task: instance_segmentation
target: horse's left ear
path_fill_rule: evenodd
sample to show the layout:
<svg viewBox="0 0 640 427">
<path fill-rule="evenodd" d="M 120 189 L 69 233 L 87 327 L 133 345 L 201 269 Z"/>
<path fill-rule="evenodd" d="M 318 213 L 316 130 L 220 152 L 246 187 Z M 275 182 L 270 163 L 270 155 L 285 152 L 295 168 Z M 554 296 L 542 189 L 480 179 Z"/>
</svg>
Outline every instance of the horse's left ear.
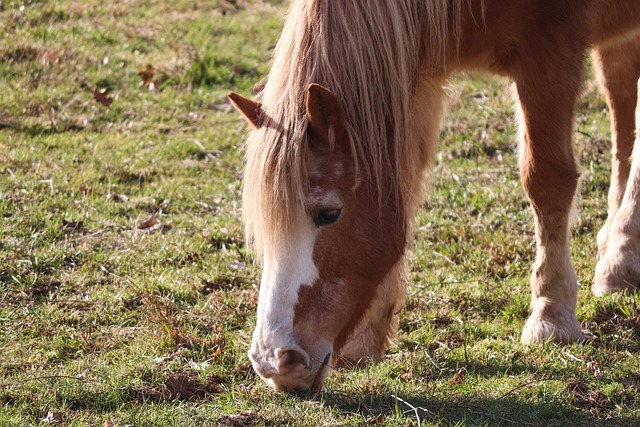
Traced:
<svg viewBox="0 0 640 427">
<path fill-rule="evenodd" d="M 262 120 L 263 116 L 262 111 L 262 105 L 261 103 L 244 97 L 234 92 L 229 92 L 227 95 L 232 104 L 247 120 L 253 127 L 258 128 L 262 127 Z"/>
<path fill-rule="evenodd" d="M 332 128 L 337 140 L 342 141 L 346 140 L 346 124 L 345 113 L 341 103 L 337 97 L 328 89 L 318 84 L 313 83 L 308 86 L 306 104 L 306 108 L 307 116 L 310 128 L 317 134 L 326 138 Z"/>
</svg>

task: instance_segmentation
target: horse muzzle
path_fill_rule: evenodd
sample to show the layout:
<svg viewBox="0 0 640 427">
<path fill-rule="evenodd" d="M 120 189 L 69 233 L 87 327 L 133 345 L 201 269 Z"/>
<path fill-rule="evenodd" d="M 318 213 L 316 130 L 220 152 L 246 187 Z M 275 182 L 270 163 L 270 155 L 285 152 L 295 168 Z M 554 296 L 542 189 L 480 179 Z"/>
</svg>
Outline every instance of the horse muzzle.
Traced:
<svg viewBox="0 0 640 427">
<path fill-rule="evenodd" d="M 303 391 L 320 388 L 329 370 L 329 363 L 331 359 L 331 352 L 326 353 L 322 360 L 311 357 L 307 352 L 297 345 L 276 348 L 273 352 L 260 352 L 258 348 L 254 347 L 249 351 L 249 357 L 256 372 L 267 384 L 276 390 L 285 392 L 296 391 Z"/>
</svg>

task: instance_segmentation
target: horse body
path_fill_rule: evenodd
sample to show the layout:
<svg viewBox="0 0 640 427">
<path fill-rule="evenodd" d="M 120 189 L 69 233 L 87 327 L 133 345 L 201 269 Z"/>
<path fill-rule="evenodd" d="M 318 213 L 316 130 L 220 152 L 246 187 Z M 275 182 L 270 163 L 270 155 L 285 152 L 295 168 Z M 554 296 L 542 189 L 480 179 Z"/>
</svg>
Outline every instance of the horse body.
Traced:
<svg viewBox="0 0 640 427">
<path fill-rule="evenodd" d="M 628 164 L 633 142 L 633 111 L 637 101 L 634 85 L 640 75 L 640 41 L 629 34 L 640 27 L 640 2 L 634 1 L 486 0 L 482 1 L 432 0 L 357 1 L 293 0 L 261 103 L 232 94 L 232 101 L 254 126 L 247 144 L 244 202 L 248 241 L 252 241 L 263 262 L 257 321 L 250 354 L 255 370 L 273 387 L 286 390 L 320 387 L 331 362 L 373 360 L 381 358 L 396 328 L 395 314 L 402 301 L 403 255 L 415 210 L 421 198 L 424 172 L 432 161 L 442 113 L 443 83 L 456 70 L 474 69 L 505 75 L 514 81 L 520 127 L 520 177 L 531 202 L 535 220 L 537 251 L 531 281 L 531 313 L 521 337 L 524 343 L 539 343 L 551 338 L 567 343 L 583 338 L 576 316 L 577 283 L 568 248 L 569 218 L 579 177 L 571 146 L 573 112 L 582 81 L 584 55 L 589 46 L 596 46 L 595 61 L 611 110 L 613 129 L 613 182 L 609 195 L 609 218 L 599 236 L 600 260 L 593 289 L 597 293 L 626 288 L 640 280 L 640 264 L 635 259 L 636 233 L 636 192 L 625 197 L 627 177 L 635 175 Z"/>
</svg>

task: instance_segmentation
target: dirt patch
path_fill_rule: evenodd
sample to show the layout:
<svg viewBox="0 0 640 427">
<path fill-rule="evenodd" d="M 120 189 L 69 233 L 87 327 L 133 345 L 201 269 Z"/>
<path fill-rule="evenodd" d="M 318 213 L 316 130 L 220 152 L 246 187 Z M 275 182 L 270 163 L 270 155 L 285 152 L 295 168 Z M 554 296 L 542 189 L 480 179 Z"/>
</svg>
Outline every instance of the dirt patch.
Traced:
<svg viewBox="0 0 640 427">
<path fill-rule="evenodd" d="M 255 425 L 256 417 L 252 411 L 245 411 L 238 414 L 222 415 L 219 420 L 222 426 L 235 427 L 250 427 Z"/>
<path fill-rule="evenodd" d="M 593 390 L 585 383 L 576 380 L 569 382 L 566 386 L 564 391 L 568 393 L 569 398 L 573 405 L 586 411 L 593 416 L 600 416 L 603 412 L 607 412 L 616 406 L 601 392 L 597 390 Z"/>
<path fill-rule="evenodd" d="M 204 295 L 208 295 L 216 291 L 225 290 L 229 291 L 243 286 L 248 283 L 248 279 L 242 277 L 231 276 L 227 277 L 221 277 L 211 281 L 202 279 L 202 286 L 199 291 Z"/>
<path fill-rule="evenodd" d="M 152 384 L 144 384 L 140 387 L 130 389 L 131 396 L 134 400 L 162 402 L 181 401 L 207 401 L 211 396 L 224 392 L 220 385 L 224 383 L 222 378 L 214 375 L 207 378 L 206 382 L 201 381 L 197 374 L 185 371 L 181 371 L 170 374 L 162 385 Z"/>
</svg>

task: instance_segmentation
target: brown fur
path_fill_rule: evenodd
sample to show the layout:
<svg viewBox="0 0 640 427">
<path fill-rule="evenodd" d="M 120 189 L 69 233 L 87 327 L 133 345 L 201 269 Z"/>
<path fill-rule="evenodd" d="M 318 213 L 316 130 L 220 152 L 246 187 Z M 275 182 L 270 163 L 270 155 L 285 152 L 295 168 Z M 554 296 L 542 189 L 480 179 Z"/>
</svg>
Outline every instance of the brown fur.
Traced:
<svg viewBox="0 0 640 427">
<path fill-rule="evenodd" d="M 337 194 L 344 211 L 337 224 L 319 229 L 312 257 L 320 277 L 300 290 L 294 318 L 294 341 L 303 349 L 321 339 L 333 341 L 334 357 L 345 347 L 351 359 L 380 357 L 394 328 L 393 316 L 400 299 L 398 288 L 408 230 L 422 192 L 423 175 L 433 155 L 441 113 L 442 83 L 456 70 L 476 69 L 506 76 L 514 81 L 520 131 L 520 163 L 522 183 L 531 201 L 535 219 L 537 252 L 531 279 L 532 313 L 522 333 L 524 343 L 539 343 L 551 338 L 567 342 L 583 338 L 576 316 L 577 283 L 568 251 L 569 217 L 579 177 L 571 146 L 574 106 L 581 87 L 585 52 L 591 46 L 597 46 L 596 61 L 614 120 L 614 184 L 610 198 L 610 217 L 618 209 L 629 170 L 631 112 L 637 99 L 630 83 L 640 75 L 640 52 L 637 41 L 627 42 L 640 23 L 640 3 L 636 0 L 423 0 L 347 0 L 338 3 L 324 0 L 294 1 L 276 52 L 274 65 L 265 89 L 261 114 L 277 125 L 256 128 L 248 139 L 244 199 L 247 234 L 259 253 L 268 252 L 287 232 L 302 204 L 310 216 L 322 194 Z M 307 84 L 317 82 L 328 88 L 328 97 L 311 102 Z M 235 102 L 250 120 L 253 115 L 242 108 L 252 103 Z M 373 333 L 380 335 L 371 343 L 362 342 Z M 620 51 L 632 58 L 619 60 Z M 316 121 L 315 116 L 333 119 Z"/>
</svg>

